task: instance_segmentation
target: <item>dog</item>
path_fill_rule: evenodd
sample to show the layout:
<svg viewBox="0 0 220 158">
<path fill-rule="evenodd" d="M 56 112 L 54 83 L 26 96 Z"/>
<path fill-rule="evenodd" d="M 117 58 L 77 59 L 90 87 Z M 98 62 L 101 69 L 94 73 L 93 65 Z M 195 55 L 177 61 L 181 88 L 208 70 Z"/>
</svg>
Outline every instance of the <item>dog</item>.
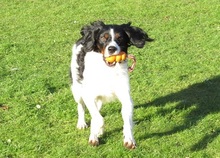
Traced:
<svg viewBox="0 0 220 158">
<path fill-rule="evenodd" d="M 132 26 L 130 22 L 126 24 L 118 25 L 106 25 L 101 21 L 97 21 L 83 27 L 82 28 L 80 33 L 82 37 L 75 43 L 72 49 L 71 68 L 71 78 L 72 82 L 71 89 L 74 98 L 77 104 L 78 116 L 77 129 L 83 129 L 88 127 L 85 120 L 85 106 L 88 109 L 91 116 L 91 120 L 89 142 L 93 147 L 99 145 L 99 136 L 103 134 L 104 128 L 104 120 L 100 113 L 101 108 L 103 103 L 111 102 L 115 99 L 118 99 L 122 105 L 121 111 L 124 124 L 123 126 L 124 144 L 125 148 L 134 149 L 136 145 L 132 130 L 133 130 L 133 102 L 130 93 L 130 89 L 127 59 L 121 62 L 114 62 L 110 63 L 104 59 L 107 57 L 118 54 L 122 51 L 128 53 L 128 47 L 135 46 L 138 48 L 143 48 L 146 43 L 153 41 L 141 28 Z"/>
</svg>

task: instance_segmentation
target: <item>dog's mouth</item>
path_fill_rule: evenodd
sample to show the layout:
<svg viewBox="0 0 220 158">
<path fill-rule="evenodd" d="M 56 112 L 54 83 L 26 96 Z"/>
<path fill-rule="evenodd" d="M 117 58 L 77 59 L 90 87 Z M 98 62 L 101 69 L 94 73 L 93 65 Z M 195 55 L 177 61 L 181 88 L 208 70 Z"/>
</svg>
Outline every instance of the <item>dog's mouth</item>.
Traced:
<svg viewBox="0 0 220 158">
<path fill-rule="evenodd" d="M 132 64 L 129 68 L 128 66 L 128 70 L 129 72 L 133 72 L 134 69 L 136 64 L 136 59 L 134 55 L 130 54 L 128 54 L 127 56 L 126 54 L 126 58 L 132 60 Z M 123 60 L 119 61 L 112 60 L 112 62 L 106 60 L 106 59 L 103 55 L 103 59 L 107 66 L 111 67 L 115 66 L 117 62 L 122 63 L 120 62 L 125 61 L 125 58 Z"/>
<path fill-rule="evenodd" d="M 106 58 L 103 58 L 103 59 L 107 66 L 111 67 L 115 66 L 117 62 L 116 61 L 112 62 L 109 62 L 104 59 Z"/>
<path fill-rule="evenodd" d="M 105 57 L 103 53 L 103 59 L 107 66 L 112 67 L 116 65 L 116 63 L 120 63 L 126 60 L 127 56 L 127 53 L 123 51 L 122 51 L 117 54 Z"/>
</svg>

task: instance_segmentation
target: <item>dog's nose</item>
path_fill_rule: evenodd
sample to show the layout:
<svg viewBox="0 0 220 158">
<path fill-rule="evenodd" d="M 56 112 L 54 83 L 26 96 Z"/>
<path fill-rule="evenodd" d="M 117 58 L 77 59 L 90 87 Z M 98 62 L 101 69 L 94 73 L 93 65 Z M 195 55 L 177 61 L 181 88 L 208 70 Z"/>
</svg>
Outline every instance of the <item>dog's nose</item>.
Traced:
<svg viewBox="0 0 220 158">
<path fill-rule="evenodd" d="M 117 49 L 115 46 L 109 46 L 108 49 L 109 53 L 113 54 Z"/>
</svg>

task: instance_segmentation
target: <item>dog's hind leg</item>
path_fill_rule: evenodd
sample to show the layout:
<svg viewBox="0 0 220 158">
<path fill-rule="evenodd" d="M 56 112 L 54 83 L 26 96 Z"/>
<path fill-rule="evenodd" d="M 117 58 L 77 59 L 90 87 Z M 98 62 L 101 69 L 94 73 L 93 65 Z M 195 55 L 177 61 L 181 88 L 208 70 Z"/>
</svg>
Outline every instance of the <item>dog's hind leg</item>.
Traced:
<svg viewBox="0 0 220 158">
<path fill-rule="evenodd" d="M 98 99 L 95 103 L 98 110 L 99 111 L 100 111 L 103 103 L 102 100 Z M 98 136 L 99 136 L 103 135 L 104 131 L 104 120 L 103 123 L 100 124 L 102 124 L 100 128 L 99 127 L 99 131 Z M 102 118 L 103 121 L 103 118 L 100 113 L 100 115 Z"/>
<path fill-rule="evenodd" d="M 78 117 L 77 128 L 80 129 L 84 129 L 88 127 L 85 121 L 85 105 L 84 101 L 83 101 L 81 96 L 79 92 L 81 88 L 81 85 L 76 82 L 74 83 L 76 84 L 72 84 L 71 87 L 72 93 L 74 98 L 78 105 L 77 104 Z"/>
<path fill-rule="evenodd" d="M 85 106 L 83 101 L 79 101 L 81 102 L 78 102 L 78 108 L 77 106 L 78 113 L 78 117 L 77 128 L 80 129 L 84 129 L 88 127 L 85 121 Z"/>
<path fill-rule="evenodd" d="M 97 99 L 96 102 L 96 106 L 99 111 L 101 110 L 102 105 L 102 101 L 99 99 Z"/>
</svg>

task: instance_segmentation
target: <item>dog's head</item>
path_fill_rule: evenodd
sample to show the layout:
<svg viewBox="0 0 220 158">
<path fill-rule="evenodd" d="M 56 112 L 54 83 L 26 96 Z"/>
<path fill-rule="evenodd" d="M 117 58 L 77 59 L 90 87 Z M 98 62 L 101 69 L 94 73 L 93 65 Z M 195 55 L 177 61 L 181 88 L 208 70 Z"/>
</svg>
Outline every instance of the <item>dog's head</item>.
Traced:
<svg viewBox="0 0 220 158">
<path fill-rule="evenodd" d="M 131 23 L 119 25 L 106 25 L 102 22 L 100 21 L 96 21 L 98 22 L 94 22 L 89 25 L 85 26 L 81 29 L 81 33 L 82 37 L 78 42 L 83 45 L 87 52 L 88 51 L 94 51 L 102 53 L 104 57 L 108 57 L 112 55 L 116 55 L 120 53 L 122 51 L 127 53 L 127 50 L 129 46 L 133 45 L 137 47 L 138 48 L 143 48 L 147 40 L 149 42 L 153 41 L 153 39 L 149 38 L 146 32 L 145 32 L 140 28 L 132 26 L 131 27 Z"/>
</svg>

